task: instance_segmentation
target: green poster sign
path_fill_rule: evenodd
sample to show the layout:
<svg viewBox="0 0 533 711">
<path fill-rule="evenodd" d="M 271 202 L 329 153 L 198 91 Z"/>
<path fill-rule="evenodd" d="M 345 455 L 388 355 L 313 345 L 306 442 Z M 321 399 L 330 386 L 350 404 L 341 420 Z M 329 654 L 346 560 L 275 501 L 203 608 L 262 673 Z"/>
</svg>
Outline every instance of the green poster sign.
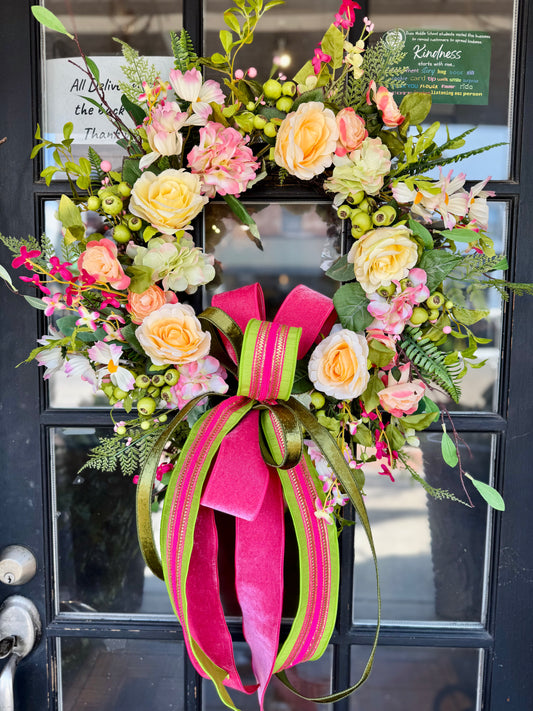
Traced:
<svg viewBox="0 0 533 711">
<path fill-rule="evenodd" d="M 433 103 L 488 105 L 490 72 L 491 38 L 487 33 L 474 31 L 418 30 L 393 30 L 385 35 L 385 41 L 392 44 L 404 40 L 404 51 L 406 55 L 403 61 L 403 70 L 399 78 L 403 79 L 404 87 L 394 90 L 394 96 L 401 100 L 402 95 L 416 91 L 431 93 Z"/>
</svg>

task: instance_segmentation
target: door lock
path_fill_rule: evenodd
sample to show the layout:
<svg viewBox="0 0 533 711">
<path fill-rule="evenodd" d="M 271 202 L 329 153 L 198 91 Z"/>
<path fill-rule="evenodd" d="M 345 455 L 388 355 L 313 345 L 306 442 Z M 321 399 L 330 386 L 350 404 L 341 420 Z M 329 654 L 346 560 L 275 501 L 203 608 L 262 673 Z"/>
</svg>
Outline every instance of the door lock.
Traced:
<svg viewBox="0 0 533 711">
<path fill-rule="evenodd" d="M 21 585 L 27 582 L 33 578 L 36 572 L 36 560 L 32 552 L 23 546 L 17 545 L 9 545 L 0 551 L 0 581 L 8 585 Z"/>
</svg>

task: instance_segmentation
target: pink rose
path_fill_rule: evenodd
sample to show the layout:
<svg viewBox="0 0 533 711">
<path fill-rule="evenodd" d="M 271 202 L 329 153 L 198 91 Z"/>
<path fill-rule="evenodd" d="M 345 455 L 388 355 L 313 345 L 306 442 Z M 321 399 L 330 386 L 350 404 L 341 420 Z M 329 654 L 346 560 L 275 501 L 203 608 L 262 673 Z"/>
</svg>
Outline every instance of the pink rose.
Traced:
<svg viewBox="0 0 533 711">
<path fill-rule="evenodd" d="M 145 317 L 162 306 L 166 303 L 177 303 L 177 297 L 172 291 L 164 291 L 156 285 L 152 285 L 146 290 L 139 294 L 129 291 L 128 294 L 128 302 L 126 307 L 132 318 L 134 324 L 140 325 Z"/>
<path fill-rule="evenodd" d="M 382 86 L 376 91 L 376 84 L 372 80 L 367 93 L 367 103 L 370 104 L 370 93 L 372 93 L 372 98 L 377 107 L 381 111 L 383 121 L 386 126 L 395 127 L 399 126 L 404 120 L 404 116 L 400 112 L 392 94 L 386 87 Z"/>
<path fill-rule="evenodd" d="M 244 137 L 236 130 L 230 127 L 226 128 L 220 124 L 213 122 L 208 122 L 205 127 L 200 128 L 200 143 L 192 149 L 188 155 L 188 164 L 193 174 L 198 174 L 202 181 L 204 194 L 214 198 L 216 192 L 223 196 L 228 194 L 237 196 L 247 189 L 248 183 L 255 178 L 259 165 L 255 160 L 252 150 L 246 144 L 249 139 Z"/>
<path fill-rule="evenodd" d="M 408 382 L 410 371 L 410 365 L 407 364 L 399 368 L 401 375 L 397 381 L 391 373 L 384 377 L 387 387 L 379 392 L 379 398 L 381 407 L 395 417 L 400 417 L 403 415 L 410 415 L 416 412 L 420 400 L 424 395 L 425 385 L 422 381 L 418 379 Z"/>
<path fill-rule="evenodd" d="M 343 157 L 346 153 L 360 148 L 363 141 L 368 135 L 368 131 L 366 130 L 364 121 L 360 116 L 356 114 L 353 108 L 348 107 L 341 110 L 336 116 L 336 120 L 339 131 L 339 141 L 335 153 L 339 156 Z"/>
<path fill-rule="evenodd" d="M 115 243 L 106 237 L 100 240 L 88 242 L 86 250 L 82 253 L 78 259 L 78 267 L 81 273 L 82 269 L 90 275 L 96 278 L 98 282 L 108 283 L 114 288 L 119 290 L 126 289 L 130 283 L 130 277 L 126 276 L 120 263 L 117 258 L 118 251 Z"/>
</svg>

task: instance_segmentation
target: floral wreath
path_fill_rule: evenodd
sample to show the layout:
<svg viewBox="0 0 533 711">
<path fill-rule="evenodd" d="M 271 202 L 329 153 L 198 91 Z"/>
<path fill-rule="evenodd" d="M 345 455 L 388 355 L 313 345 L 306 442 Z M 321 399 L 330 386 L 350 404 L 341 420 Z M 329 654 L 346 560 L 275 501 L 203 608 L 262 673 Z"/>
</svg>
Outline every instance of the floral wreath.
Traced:
<svg viewBox="0 0 533 711">
<path fill-rule="evenodd" d="M 373 461 L 393 484 L 397 468 L 407 470 L 432 496 L 457 500 L 449 491 L 431 487 L 410 465 L 407 447 L 418 443 L 417 433 L 441 418 L 443 459 L 451 467 L 457 466 L 467 501 L 466 477 L 493 508 L 505 509 L 500 494 L 463 470 L 452 421 L 431 396 L 442 391 L 458 403 L 461 379 L 470 367 L 479 367 L 477 344 L 485 342 L 470 329 L 490 312 L 468 307 L 471 293 L 485 288 L 531 290 L 496 277 L 508 265 L 488 237 L 488 179 L 465 189 L 466 176 L 443 168 L 480 150 L 448 155 L 464 145 L 468 132 L 436 145 L 438 122 L 423 126 L 431 107 L 430 94 L 408 93 L 398 106 L 390 90 L 398 86 L 403 44 L 368 41 L 374 27 L 366 17 L 356 44 L 347 41 L 359 4 L 345 0 L 310 60 L 289 80 L 275 73 L 259 82 L 256 68 L 238 69 L 237 54 L 249 42 L 262 15 L 281 0 L 233 0 L 220 35 L 221 52 L 198 58 L 186 30 L 171 35 L 175 66 L 165 78 L 126 43 L 122 104 L 133 123 L 125 123 L 107 104 L 96 63 L 84 54 L 77 40 L 48 9 L 32 7 L 37 21 L 74 39 L 98 99 L 92 99 L 114 125 L 125 155 L 119 171 L 90 148 L 88 158 L 73 158 L 70 122 L 58 144 L 43 138 L 38 127 L 33 155 L 50 148 L 55 162 L 41 172 L 49 185 L 55 173 L 67 175 L 72 195 L 61 195 L 57 215 L 64 231 L 61 247 L 55 251 L 49 240 L 1 238 L 14 254 L 12 266 L 31 273 L 19 278 L 35 286 L 40 296 L 25 298 L 52 321 L 29 358 L 45 368 L 44 379 L 60 371 L 86 381 L 128 414 L 92 453 L 86 466 L 103 469 L 113 464 L 136 476 L 139 541 L 148 566 L 165 581 L 193 664 L 201 675 L 212 679 L 224 704 L 235 708 L 226 688 L 258 694 L 261 706 L 272 673 L 293 689 L 283 670 L 324 653 L 335 624 L 339 575 L 337 530 L 347 524 L 342 507 L 352 501 L 376 556 L 364 503 L 365 470 Z M 293 290 L 271 322 L 265 321 L 264 299 L 258 284 L 214 296 L 211 307 L 198 316 L 185 298 L 215 278 L 215 259 L 193 243 L 192 223 L 211 199 L 222 197 L 260 247 L 259 229 L 239 198 L 266 176 L 320 182 L 339 218 L 351 225 L 352 247 L 326 271 L 339 285 L 333 301 L 302 286 Z M 245 687 L 236 668 L 218 589 L 214 509 L 236 516 L 237 591 L 257 683 Z M 301 583 L 299 609 L 287 639 L 280 645 L 284 505 L 290 510 L 298 540 Z M 155 544 L 149 519 L 154 500 L 163 502 L 161 547 Z M 333 702 L 352 692 L 370 673 L 378 634 L 361 680 L 349 689 L 314 701 Z M 101 216 L 101 232 L 89 233 L 83 218 L 89 210 Z M 202 77 L 201 67 L 222 75 L 224 84 Z M 467 286 L 462 294 L 448 287 L 453 279 Z M 16 291 L 8 272 L 1 267 L 2 278 Z"/>
</svg>

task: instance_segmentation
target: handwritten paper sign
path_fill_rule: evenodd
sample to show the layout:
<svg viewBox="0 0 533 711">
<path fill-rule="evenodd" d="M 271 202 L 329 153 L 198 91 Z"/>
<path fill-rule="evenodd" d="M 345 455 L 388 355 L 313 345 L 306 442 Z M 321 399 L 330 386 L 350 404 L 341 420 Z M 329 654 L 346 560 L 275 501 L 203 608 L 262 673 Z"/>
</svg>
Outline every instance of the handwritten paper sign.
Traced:
<svg viewBox="0 0 533 711">
<path fill-rule="evenodd" d="M 88 97 L 98 101 L 98 96 L 88 77 L 67 59 L 47 59 L 45 69 L 46 112 L 45 127 L 45 135 L 49 140 L 58 141 L 62 139 L 64 124 L 71 121 L 74 126 L 72 137 L 77 145 L 113 144 L 120 137 L 104 113 L 83 97 Z M 132 122 L 121 104 L 121 93 L 118 82 L 124 80 L 120 67 L 126 61 L 121 57 L 95 57 L 100 73 L 100 80 L 108 104 L 126 124 L 132 126 Z M 150 59 L 158 69 L 162 78 L 167 78 L 169 72 L 173 67 L 173 57 L 154 57 Z"/>
<path fill-rule="evenodd" d="M 487 105 L 489 96 L 491 38 L 487 33 L 476 31 L 412 30 L 408 31 L 394 30 L 385 35 L 385 42 L 393 44 L 403 40 L 406 55 L 402 72 L 400 77 L 405 83 L 403 88 L 394 90 L 395 97 L 399 98 L 408 93 L 416 91 L 431 93 L 433 103 Z"/>
</svg>

